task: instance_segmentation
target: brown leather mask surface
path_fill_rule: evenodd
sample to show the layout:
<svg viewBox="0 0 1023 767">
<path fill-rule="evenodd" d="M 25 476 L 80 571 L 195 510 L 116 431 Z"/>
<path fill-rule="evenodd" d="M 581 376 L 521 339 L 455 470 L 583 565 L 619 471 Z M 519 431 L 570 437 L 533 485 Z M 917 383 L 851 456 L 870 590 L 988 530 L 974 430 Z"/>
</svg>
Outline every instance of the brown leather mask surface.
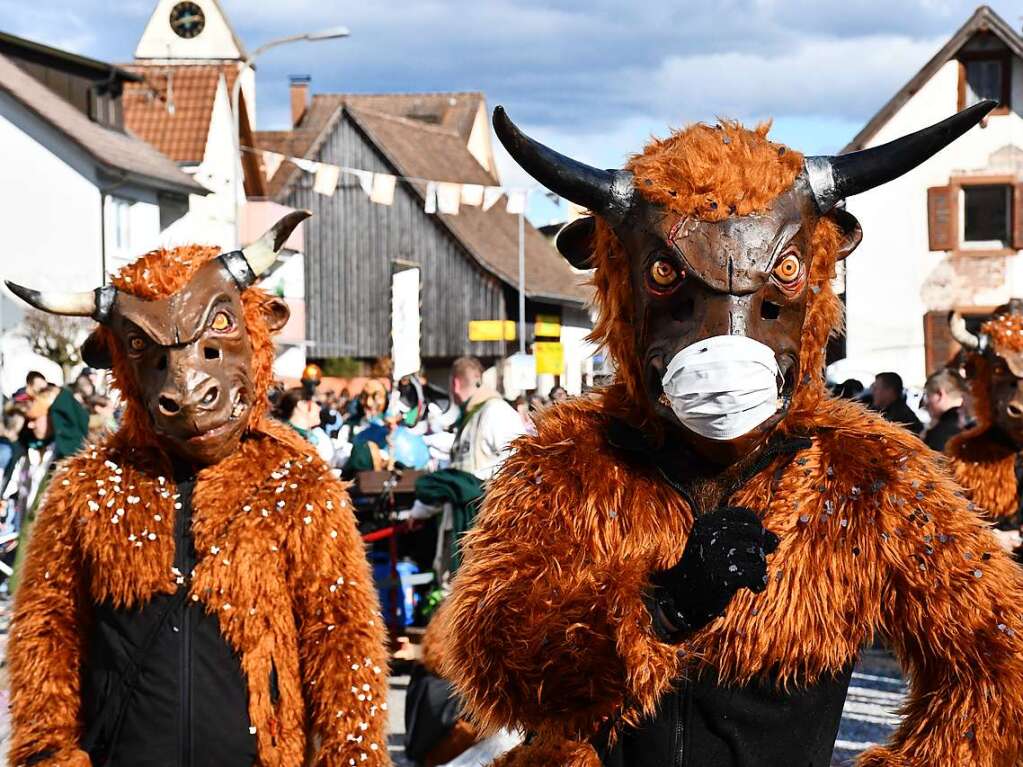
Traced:
<svg viewBox="0 0 1023 767">
<path fill-rule="evenodd" d="M 183 288 L 165 299 L 146 301 L 119 291 L 107 326 L 119 338 L 155 430 L 172 453 L 193 464 L 206 465 L 217 462 L 234 450 L 247 424 L 252 394 L 252 351 L 239 289 L 218 258 L 203 265 Z"/>
<path fill-rule="evenodd" d="M 1023 353 L 1007 349 L 1000 349 L 996 342 L 989 358 L 991 423 L 1003 432 L 1018 449 L 1023 449 Z"/>
<path fill-rule="evenodd" d="M 801 176 L 790 190 L 778 197 L 767 211 L 760 214 L 729 217 L 719 222 L 705 222 L 676 215 L 646 204 L 615 231 L 630 257 L 630 271 L 634 298 L 637 350 L 641 359 L 646 390 L 656 413 L 679 430 L 680 435 L 701 453 L 720 462 L 730 461 L 756 447 L 784 415 L 787 401 L 802 371 L 798 371 L 802 327 L 807 305 L 812 254 L 811 241 L 819 216 Z M 773 349 L 784 379 L 784 404 L 777 414 L 751 433 L 727 442 L 713 442 L 684 428 L 663 399 L 661 383 L 667 365 L 678 351 L 700 340 L 723 335 L 747 336 Z M 661 286 L 653 279 L 653 270 L 664 269 L 658 262 L 666 260 L 680 277 L 672 286 Z M 782 280 L 777 271 L 785 258 L 799 266 L 793 278 Z"/>
</svg>

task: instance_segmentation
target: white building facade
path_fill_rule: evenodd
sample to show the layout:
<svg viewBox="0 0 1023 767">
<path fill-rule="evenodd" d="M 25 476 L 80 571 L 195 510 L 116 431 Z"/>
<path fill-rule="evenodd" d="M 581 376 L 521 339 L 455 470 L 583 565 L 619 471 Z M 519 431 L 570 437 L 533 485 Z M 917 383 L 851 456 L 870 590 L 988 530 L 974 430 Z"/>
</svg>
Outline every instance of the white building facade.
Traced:
<svg viewBox="0 0 1023 767">
<path fill-rule="evenodd" d="M 850 200 L 847 206 L 863 225 L 864 241 L 845 263 L 845 291 L 847 308 L 846 369 L 874 373 L 893 370 L 902 376 L 906 384 L 922 384 L 927 374 L 943 366 L 958 349 L 947 332 L 948 311 L 959 310 L 975 325 L 1010 297 L 1023 295 L 1023 264 L 1019 256 L 1023 241 L 1023 38 L 988 8 L 982 6 L 934 58 L 880 111 L 846 149 L 850 151 L 879 145 L 939 121 L 982 98 L 992 97 L 1001 104 L 983 123 L 920 166 L 896 180 Z"/>
</svg>

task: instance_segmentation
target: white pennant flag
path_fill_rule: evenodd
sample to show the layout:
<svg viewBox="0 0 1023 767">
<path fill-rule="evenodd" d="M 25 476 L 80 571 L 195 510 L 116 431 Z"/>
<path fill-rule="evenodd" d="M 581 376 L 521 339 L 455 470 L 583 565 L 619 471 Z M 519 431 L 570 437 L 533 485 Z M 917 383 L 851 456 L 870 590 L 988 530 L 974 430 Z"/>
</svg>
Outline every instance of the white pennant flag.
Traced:
<svg viewBox="0 0 1023 767">
<path fill-rule="evenodd" d="M 485 188 L 482 207 L 485 212 L 496 204 L 503 194 L 503 188 L 489 186 Z"/>
<path fill-rule="evenodd" d="M 263 160 L 266 179 L 270 179 L 275 175 L 285 156 L 275 152 L 263 150 Z"/>
<path fill-rule="evenodd" d="M 436 196 L 437 188 L 437 182 L 433 181 L 428 181 L 426 186 L 424 212 L 427 214 L 432 214 L 436 213 L 437 207 L 437 200 Z"/>
<path fill-rule="evenodd" d="M 439 212 L 443 214 L 454 215 L 458 215 L 461 195 L 461 185 L 456 183 L 439 182 L 437 186 L 437 205 Z"/>
<path fill-rule="evenodd" d="M 320 194 L 331 196 L 335 193 L 340 175 L 340 168 L 336 166 L 328 164 L 321 164 L 316 172 L 313 190 Z"/>
<path fill-rule="evenodd" d="M 355 176 L 358 180 L 361 187 L 364 192 L 368 196 L 372 194 L 373 180 L 373 173 L 369 171 L 354 169 L 347 169 L 346 167 L 345 172 Z"/>
<path fill-rule="evenodd" d="M 482 204 L 484 195 L 484 186 L 476 184 L 463 184 L 461 188 L 461 196 L 460 201 L 462 205 L 479 206 Z"/>
<path fill-rule="evenodd" d="M 386 205 L 391 205 L 393 201 L 396 182 L 396 177 L 388 174 L 374 174 L 372 190 L 370 197 L 374 203 Z"/>
<path fill-rule="evenodd" d="M 524 213 L 526 208 L 527 190 L 513 190 L 509 192 L 506 211 L 511 214 L 520 214 Z"/>
<path fill-rule="evenodd" d="M 310 173 L 316 173 L 320 164 L 314 161 L 296 157 L 291 159 L 293 163 L 303 170 Z"/>
</svg>

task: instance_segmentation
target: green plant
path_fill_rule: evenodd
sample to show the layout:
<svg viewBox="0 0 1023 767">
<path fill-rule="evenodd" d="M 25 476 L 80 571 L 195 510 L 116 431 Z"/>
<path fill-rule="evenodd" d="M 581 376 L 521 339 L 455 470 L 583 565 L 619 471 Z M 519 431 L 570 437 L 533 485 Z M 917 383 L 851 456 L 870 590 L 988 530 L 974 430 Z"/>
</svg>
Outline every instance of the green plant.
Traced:
<svg viewBox="0 0 1023 767">
<path fill-rule="evenodd" d="M 324 359 L 321 366 L 324 375 L 332 377 L 349 378 L 357 377 L 363 374 L 364 365 L 361 361 L 350 357 L 334 357 Z"/>
</svg>

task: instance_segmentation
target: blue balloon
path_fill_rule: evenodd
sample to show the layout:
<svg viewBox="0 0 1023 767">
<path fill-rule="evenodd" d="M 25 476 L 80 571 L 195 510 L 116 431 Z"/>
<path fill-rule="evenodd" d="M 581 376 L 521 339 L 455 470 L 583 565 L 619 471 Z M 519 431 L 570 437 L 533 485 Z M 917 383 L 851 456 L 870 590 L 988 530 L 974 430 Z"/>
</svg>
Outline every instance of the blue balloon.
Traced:
<svg viewBox="0 0 1023 767">
<path fill-rule="evenodd" d="M 392 460 L 408 468 L 417 469 L 425 469 L 430 459 L 429 449 L 422 437 L 414 433 L 406 427 L 398 426 L 392 435 L 390 448 Z"/>
</svg>

